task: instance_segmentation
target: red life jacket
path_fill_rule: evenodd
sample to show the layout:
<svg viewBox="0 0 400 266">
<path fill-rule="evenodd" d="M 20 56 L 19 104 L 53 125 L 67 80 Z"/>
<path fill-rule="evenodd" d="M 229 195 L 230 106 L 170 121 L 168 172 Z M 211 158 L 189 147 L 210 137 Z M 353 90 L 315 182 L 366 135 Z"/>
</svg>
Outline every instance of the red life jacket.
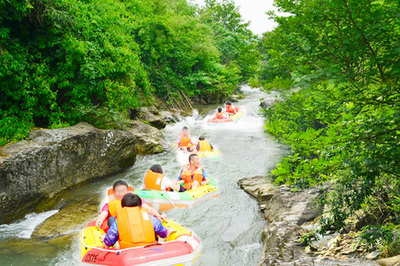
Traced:
<svg viewBox="0 0 400 266">
<path fill-rule="evenodd" d="M 151 170 L 148 170 L 144 178 L 144 189 L 151 189 L 161 191 L 161 185 L 164 175 L 159 173 L 156 173 Z"/>
<path fill-rule="evenodd" d="M 156 243 L 156 239 L 154 231 L 154 228 L 149 215 L 145 208 L 135 207 L 125 207 L 118 213 L 117 224 L 119 234 L 120 248 L 122 249 L 126 248 L 146 245 Z"/>
<path fill-rule="evenodd" d="M 184 166 L 181 174 L 181 178 L 184 182 L 183 187 L 187 190 L 191 189 L 192 188 L 192 184 L 194 181 L 198 181 L 200 185 L 204 178 L 203 176 L 203 172 L 201 167 L 197 168 L 196 170 L 192 172 L 190 169 L 190 168 L 189 164 Z M 193 180 L 192 178 L 193 175 Z"/>
<path fill-rule="evenodd" d="M 224 119 L 225 117 L 224 116 L 224 112 L 218 112 L 217 114 L 216 112 L 215 118 L 218 119 Z"/>
<path fill-rule="evenodd" d="M 226 107 L 226 111 L 227 113 L 231 113 L 235 114 L 237 112 L 238 108 L 235 108 L 231 105 Z"/>
</svg>

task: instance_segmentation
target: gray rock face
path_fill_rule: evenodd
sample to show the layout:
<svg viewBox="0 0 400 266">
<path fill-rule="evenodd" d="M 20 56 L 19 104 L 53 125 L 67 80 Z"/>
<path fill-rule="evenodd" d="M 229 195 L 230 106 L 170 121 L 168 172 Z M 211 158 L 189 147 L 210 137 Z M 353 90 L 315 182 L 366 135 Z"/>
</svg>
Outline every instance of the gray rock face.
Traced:
<svg viewBox="0 0 400 266">
<path fill-rule="evenodd" d="M 290 189 L 284 186 L 277 187 L 272 184 L 267 177 L 259 176 L 239 180 L 238 185 L 247 192 L 258 200 L 260 205 L 260 209 L 264 212 L 264 217 L 269 223 L 268 227 L 262 233 L 264 243 L 259 265 L 358 265 L 377 265 L 373 262 L 356 259 L 348 259 L 344 261 L 335 261 L 319 257 L 314 254 L 306 253 L 304 248 L 299 243 L 300 232 L 304 231 L 303 224 L 314 219 L 320 215 L 323 211 L 315 203 L 316 198 L 322 191 L 317 188 L 312 188 L 307 190 L 296 192 L 291 192 Z"/>
<path fill-rule="evenodd" d="M 160 114 L 161 118 L 167 123 L 174 123 L 178 122 L 182 120 L 180 116 L 176 111 L 175 113 L 168 111 L 161 111 Z"/>
<path fill-rule="evenodd" d="M 399 255 L 392 257 L 378 260 L 377 262 L 379 265 L 386 266 L 400 266 L 400 255 Z"/>
<path fill-rule="evenodd" d="M 68 199 L 69 202 L 64 206 L 55 214 L 50 217 L 36 227 L 32 235 L 33 237 L 46 239 L 59 237 L 67 235 L 81 227 L 81 225 L 87 223 L 89 218 L 95 218 L 99 210 L 100 199 L 98 195 L 75 195 L 73 199 Z"/>
<path fill-rule="evenodd" d="M 153 108 L 142 107 L 140 110 L 138 117 L 141 120 L 145 122 L 147 122 L 151 125 L 159 129 L 165 128 L 166 127 L 166 123 L 160 115 L 157 109 Z"/>
<path fill-rule="evenodd" d="M 130 127 L 129 131 L 134 137 L 136 141 L 136 145 L 138 154 L 152 154 L 159 153 L 164 151 L 163 142 L 164 142 L 164 138 L 163 134 L 159 130 L 154 127 L 144 123 L 145 122 L 137 121 L 130 121 Z"/>
<path fill-rule="evenodd" d="M 41 200 L 51 198 L 63 190 L 83 182 L 116 173 L 134 164 L 136 157 L 136 139 L 132 133 L 120 130 L 101 130 L 85 123 L 81 123 L 74 126 L 60 129 L 49 129 L 33 131 L 29 136 L 32 141 L 22 141 L 2 148 L 0 162 L 0 223 L 9 223 L 21 217 L 32 210 Z"/>
</svg>

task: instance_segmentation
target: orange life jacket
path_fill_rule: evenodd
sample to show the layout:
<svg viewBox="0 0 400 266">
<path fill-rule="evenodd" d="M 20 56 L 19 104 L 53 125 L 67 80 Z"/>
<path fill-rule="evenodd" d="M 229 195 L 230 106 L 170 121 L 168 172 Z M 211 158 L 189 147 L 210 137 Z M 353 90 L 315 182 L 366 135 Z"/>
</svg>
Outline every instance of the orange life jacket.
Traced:
<svg viewBox="0 0 400 266">
<path fill-rule="evenodd" d="M 113 188 L 109 188 L 107 192 L 109 201 L 109 212 L 111 215 L 112 216 L 116 216 L 117 213 L 120 208 L 122 208 L 121 204 L 121 200 L 116 199 L 115 197 Z M 134 188 L 131 186 L 129 186 L 128 189 L 129 192 L 134 193 Z"/>
<path fill-rule="evenodd" d="M 199 143 L 199 150 L 197 151 L 203 152 L 207 152 L 212 151 L 212 149 L 210 143 L 206 140 L 199 140 L 198 145 Z"/>
<path fill-rule="evenodd" d="M 237 113 L 239 109 L 238 107 L 234 107 L 231 105 L 226 107 L 226 112 L 229 113 L 233 113 L 233 114 Z"/>
<path fill-rule="evenodd" d="M 189 164 L 184 166 L 181 174 L 181 178 L 184 182 L 183 187 L 188 190 L 192 188 L 192 184 L 194 181 L 198 181 L 200 185 L 201 183 L 202 182 L 204 177 L 203 176 L 202 168 L 201 167 L 197 168 L 193 173 L 190 169 L 190 168 Z M 192 178 L 193 175 L 193 180 Z"/>
<path fill-rule="evenodd" d="M 109 202 L 115 199 L 114 191 L 113 188 L 109 188 L 107 192 L 108 197 L 109 201 Z M 128 191 L 134 193 L 134 188 L 132 186 L 128 186 Z"/>
<path fill-rule="evenodd" d="M 116 217 L 118 212 L 119 212 L 122 207 L 121 202 L 121 200 L 116 199 L 109 201 L 109 214 L 112 216 Z"/>
<path fill-rule="evenodd" d="M 164 176 L 163 174 L 153 172 L 152 170 L 148 170 L 144 178 L 144 189 L 151 189 L 161 191 L 161 186 L 162 180 Z"/>
<path fill-rule="evenodd" d="M 224 112 L 218 112 L 217 114 L 216 112 L 215 118 L 218 119 L 224 119 L 225 117 L 224 116 Z"/>
<path fill-rule="evenodd" d="M 192 146 L 191 143 L 191 138 L 189 134 L 186 138 L 183 134 L 180 134 L 181 140 L 179 144 L 179 147 L 188 147 Z"/>
<path fill-rule="evenodd" d="M 149 215 L 145 208 L 135 207 L 123 207 L 118 215 L 117 223 L 119 235 L 120 247 L 122 249 L 126 248 L 146 245 L 156 243 L 156 239 L 154 231 L 154 228 Z"/>
</svg>

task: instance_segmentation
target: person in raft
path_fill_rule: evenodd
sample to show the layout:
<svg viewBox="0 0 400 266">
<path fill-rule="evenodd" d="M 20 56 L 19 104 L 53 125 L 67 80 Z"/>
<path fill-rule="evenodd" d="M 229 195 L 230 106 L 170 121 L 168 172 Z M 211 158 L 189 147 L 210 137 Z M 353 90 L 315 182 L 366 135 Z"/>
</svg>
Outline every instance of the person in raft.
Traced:
<svg viewBox="0 0 400 266">
<path fill-rule="evenodd" d="M 161 165 L 157 164 L 151 166 L 149 170 L 147 172 L 144 178 L 144 183 L 143 187 L 144 189 L 148 189 L 162 191 L 169 191 L 170 189 L 169 187 L 171 183 L 171 180 L 165 177 L 164 173 L 163 175 L 163 170 Z"/>
<path fill-rule="evenodd" d="M 182 130 L 182 132 L 178 137 L 177 142 L 178 148 L 186 152 L 193 152 L 196 145 L 193 143 L 190 136 L 188 127 L 184 126 Z"/>
<path fill-rule="evenodd" d="M 148 212 L 147 208 L 142 208 L 142 201 L 139 196 L 128 192 L 122 199 L 121 204 L 122 207 L 115 222 L 114 221 L 107 233 L 102 235 L 101 239 L 105 247 L 109 247 L 113 246 L 120 249 L 147 245 L 157 243 L 157 237 L 163 238 L 167 237 L 169 233 L 167 228 L 164 227 L 161 222 Z"/>
<path fill-rule="evenodd" d="M 238 107 L 234 107 L 231 102 L 227 101 L 229 102 L 226 102 L 225 106 L 226 108 L 226 112 L 225 110 L 226 114 L 228 114 L 230 116 L 234 115 L 235 114 L 239 111 L 239 108 Z"/>
<path fill-rule="evenodd" d="M 210 152 L 214 150 L 214 149 L 210 142 L 206 141 L 204 136 L 200 136 L 199 139 L 198 143 L 196 147 L 197 152 Z"/>
<path fill-rule="evenodd" d="M 226 119 L 225 111 L 224 113 L 222 109 L 220 106 L 217 110 L 217 112 L 214 117 L 214 119 L 218 120 L 225 119 Z"/>
<path fill-rule="evenodd" d="M 113 187 L 108 190 L 108 196 L 109 202 L 103 206 L 101 211 L 98 215 L 96 219 L 96 227 L 102 227 L 103 230 L 107 230 L 112 224 L 115 220 L 118 211 L 121 207 L 121 201 L 124 196 L 128 194 L 133 194 L 134 192 L 133 187 L 129 186 L 126 182 L 122 180 L 117 180 L 113 185 Z M 161 220 L 166 218 L 158 212 L 158 211 L 146 204 L 143 204 L 143 207 L 147 209 L 149 213 Z M 106 219 L 107 219 L 107 224 L 103 224 Z"/>
<path fill-rule="evenodd" d="M 211 181 L 208 177 L 206 172 L 201 166 L 200 160 L 197 154 L 191 154 L 189 157 L 189 164 L 184 166 L 180 173 L 178 180 L 170 185 L 173 190 L 179 192 L 183 192 L 187 190 L 196 188 L 202 185 L 205 185 L 211 182 Z"/>
</svg>

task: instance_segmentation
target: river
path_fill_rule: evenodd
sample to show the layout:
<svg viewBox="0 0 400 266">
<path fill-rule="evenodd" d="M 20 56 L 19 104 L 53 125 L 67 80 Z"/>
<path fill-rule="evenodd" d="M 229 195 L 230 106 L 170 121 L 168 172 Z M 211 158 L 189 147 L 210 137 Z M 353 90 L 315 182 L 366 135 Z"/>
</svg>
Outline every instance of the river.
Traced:
<svg viewBox="0 0 400 266">
<path fill-rule="evenodd" d="M 273 168 L 285 151 L 285 148 L 264 132 L 264 120 L 259 113 L 260 98 L 270 98 L 275 96 L 245 86 L 241 89 L 247 97 L 235 104 L 245 109 L 245 115 L 236 123 L 225 126 L 208 126 L 206 122 L 208 115 L 214 112 L 214 106 L 202 107 L 200 113 L 195 109 L 192 116 L 184 118 L 181 122 L 167 126 L 163 132 L 168 143 L 173 143 L 184 124 L 190 128 L 192 136 L 196 138 L 202 134 L 221 151 L 221 155 L 218 159 L 202 158 L 203 168 L 216 180 L 219 191 L 219 198 L 211 199 L 189 209 L 176 209 L 166 212 L 168 217 L 177 221 L 191 229 L 202 240 L 202 253 L 195 265 L 256 265 L 262 248 L 261 233 L 266 224 L 258 207 L 257 202 L 238 187 L 237 182 L 240 178 L 258 175 L 264 175 Z M 9 225 L 0 225 L 0 265 L 88 265 L 80 263 L 80 254 L 78 240 L 78 234 L 83 225 L 78 226 L 64 237 L 53 239 L 38 239 L 31 237 L 33 228 L 58 211 L 54 210 L 38 214 L 29 214 L 22 220 Z M 176 178 L 181 168 L 172 145 L 167 151 L 161 154 L 154 155 L 138 156 L 136 164 L 125 172 L 95 182 L 81 187 L 68 194 L 66 198 L 72 198 L 78 195 L 89 195 L 103 197 L 106 189 L 117 179 L 124 179 L 138 188 L 142 185 L 142 179 L 145 172 L 151 165 L 156 163 L 161 164 L 167 177 Z"/>
</svg>

